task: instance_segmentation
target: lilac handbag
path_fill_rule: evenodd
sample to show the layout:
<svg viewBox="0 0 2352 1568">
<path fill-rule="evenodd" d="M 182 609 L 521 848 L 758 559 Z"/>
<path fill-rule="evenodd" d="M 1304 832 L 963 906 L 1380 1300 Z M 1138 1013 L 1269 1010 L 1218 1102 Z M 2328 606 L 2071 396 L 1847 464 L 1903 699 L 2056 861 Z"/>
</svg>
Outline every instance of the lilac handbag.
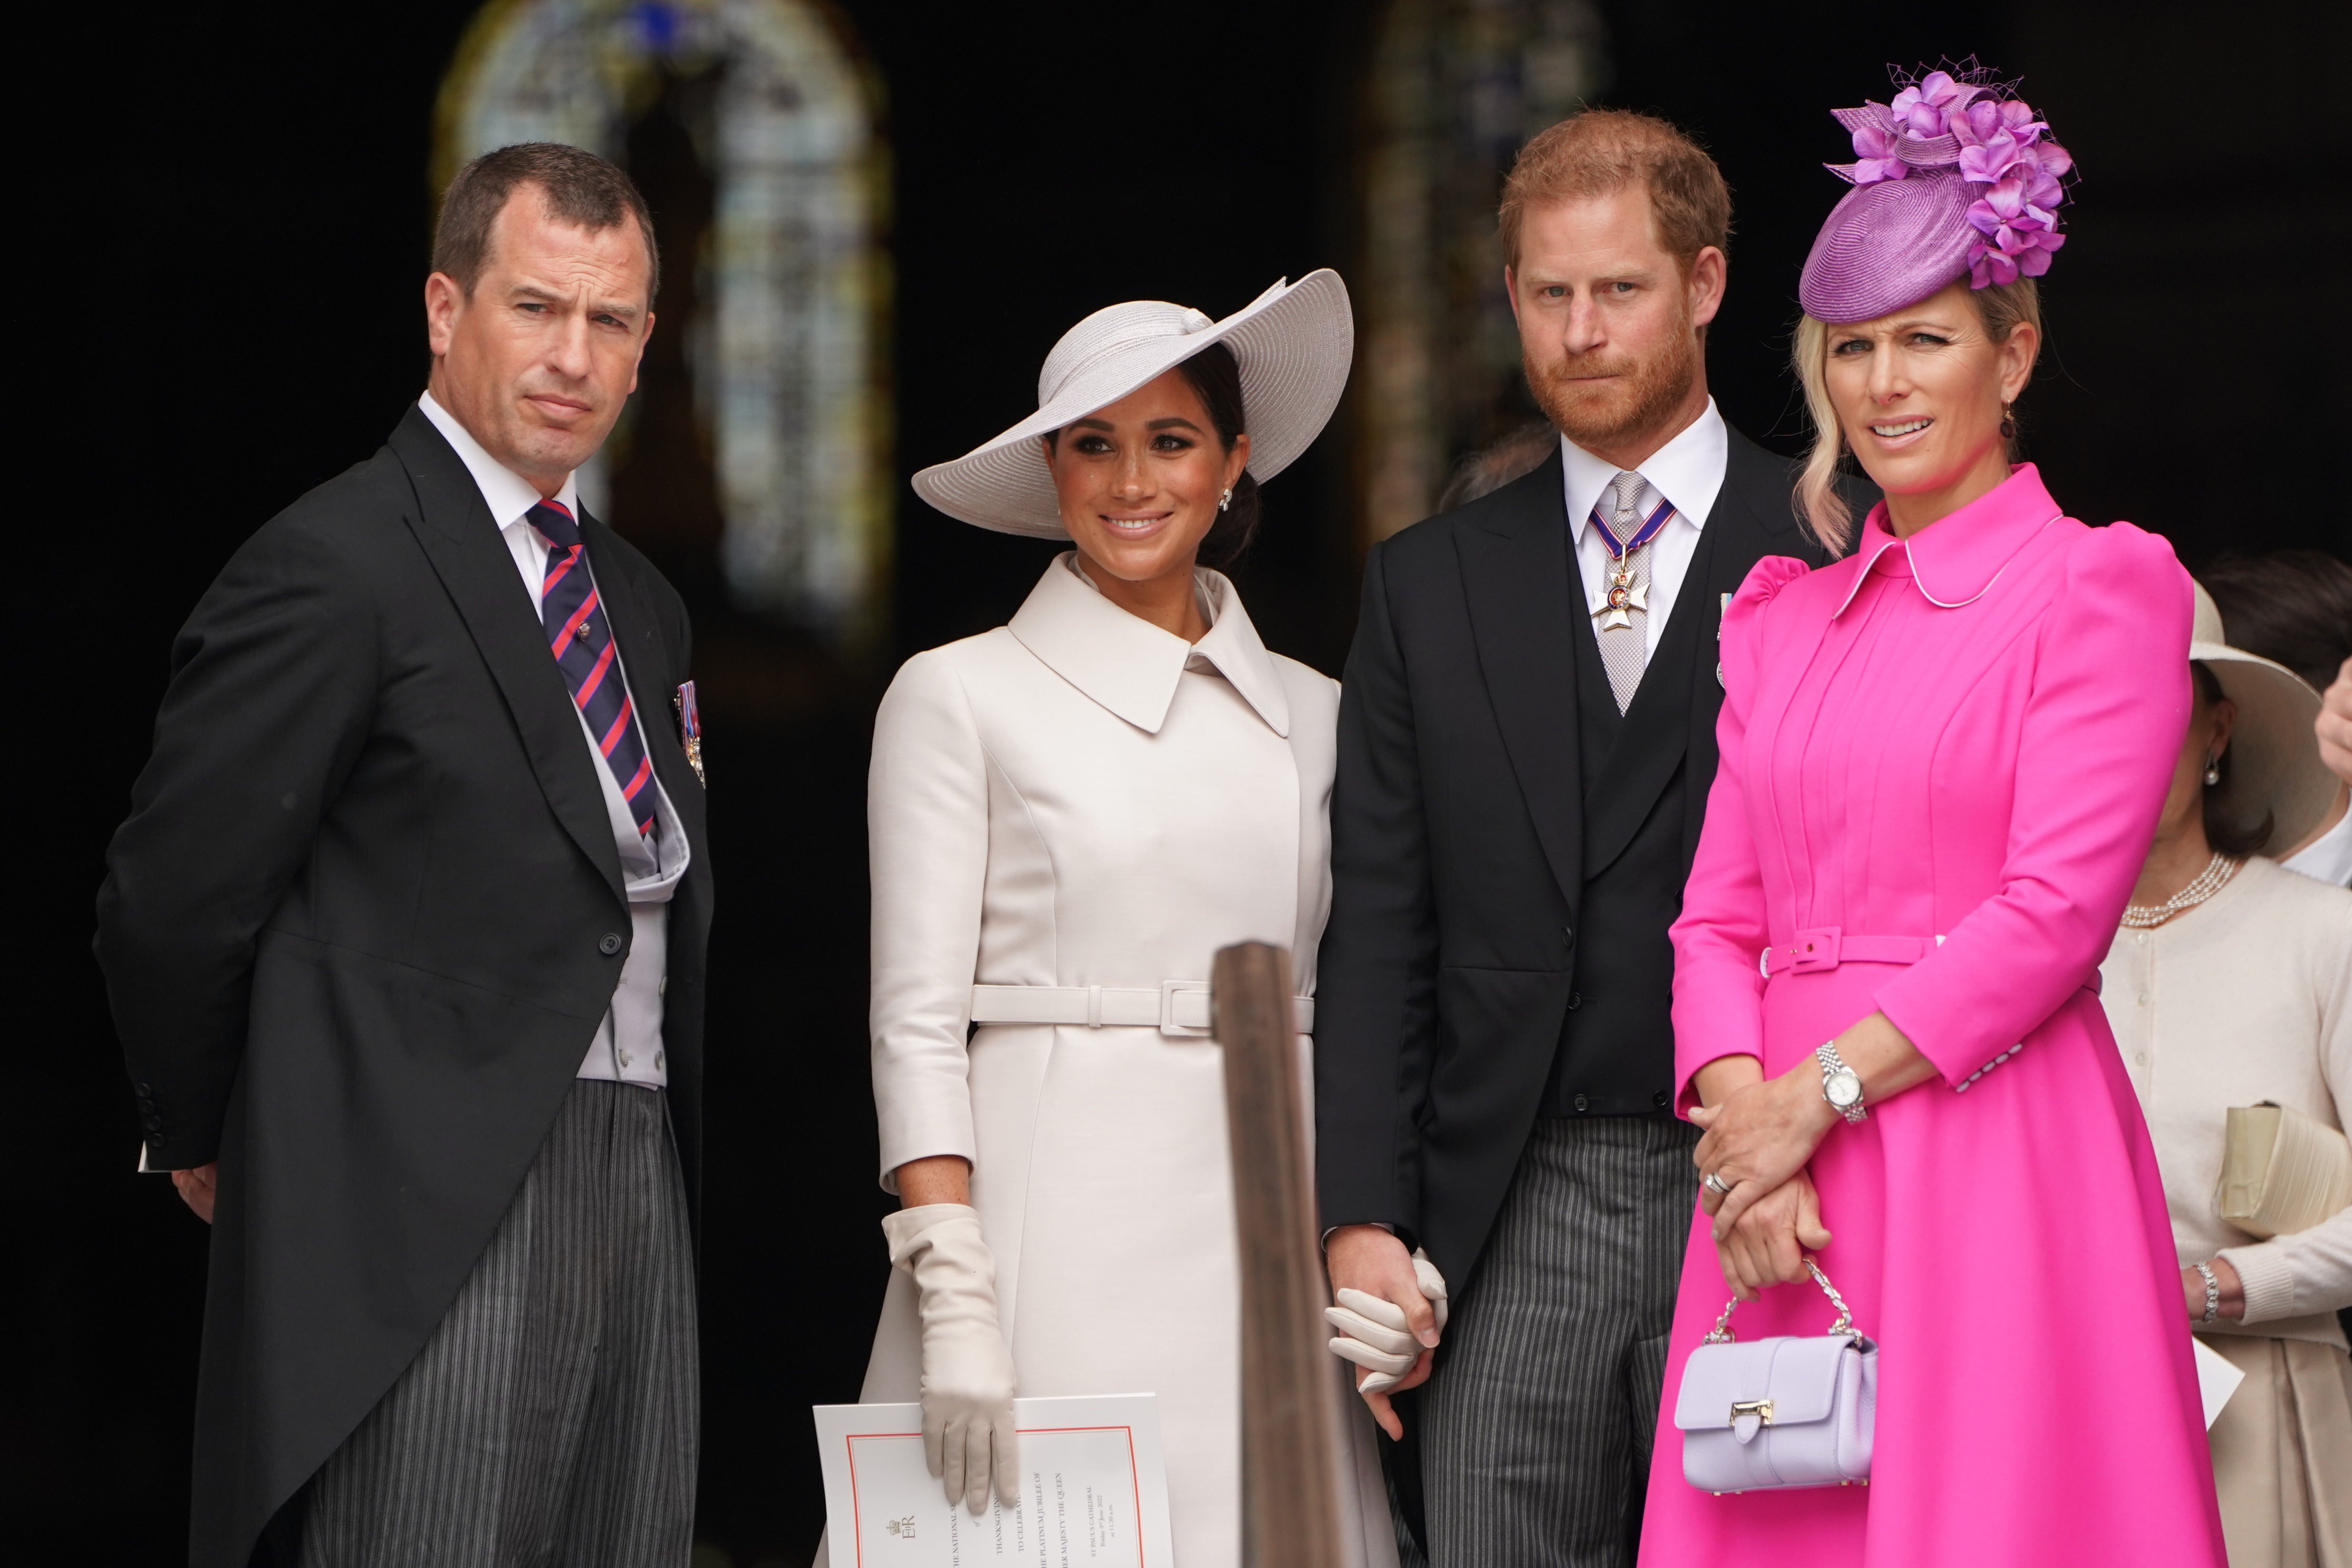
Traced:
<svg viewBox="0 0 2352 1568">
<path fill-rule="evenodd" d="M 1738 1299 L 1727 1304 L 1714 1328 L 1687 1358 L 1675 1410 L 1675 1425 L 1684 1435 L 1684 1472 L 1691 1486 L 1718 1495 L 1746 1491 L 1868 1483 L 1872 1456 L 1877 1346 L 1852 1327 L 1850 1309 L 1810 1258 L 1806 1268 L 1838 1309 L 1838 1317 L 1823 1337 L 1779 1336 L 1741 1343 L 1727 1326 Z"/>
</svg>

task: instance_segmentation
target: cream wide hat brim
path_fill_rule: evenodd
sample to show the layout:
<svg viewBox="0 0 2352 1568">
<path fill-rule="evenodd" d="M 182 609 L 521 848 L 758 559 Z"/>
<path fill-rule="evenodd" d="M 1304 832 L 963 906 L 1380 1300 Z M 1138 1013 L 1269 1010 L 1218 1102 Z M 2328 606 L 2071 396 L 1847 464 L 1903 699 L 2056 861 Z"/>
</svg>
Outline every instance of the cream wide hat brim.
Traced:
<svg viewBox="0 0 2352 1568">
<path fill-rule="evenodd" d="M 1325 268 L 1292 284 L 1280 280 L 1239 311 L 1214 322 L 1198 310 L 1161 301 L 1131 301 L 1096 311 L 1073 327 L 1055 346 L 1041 370 L 1037 412 L 961 458 L 925 468 L 913 476 L 912 487 L 926 502 L 952 518 L 997 531 L 1067 540 L 1039 438 L 1123 398 L 1215 342 L 1224 342 L 1237 361 L 1250 451 L 1247 471 L 1263 483 L 1297 460 L 1326 426 L 1345 387 L 1352 362 L 1353 323 L 1346 286 L 1336 272 Z"/>
<path fill-rule="evenodd" d="M 2268 812 L 2273 824 L 2264 852 L 2275 854 L 2298 844 L 2316 827 L 2335 802 L 2339 781 L 2319 758 L 2314 725 L 2322 706 L 2320 694 L 2287 668 L 2227 645 L 2219 609 L 2202 586 L 2197 584 L 2189 660 L 2207 665 L 2237 710 L 2227 751 L 2229 760 L 2224 782 L 2209 792 L 2223 816 L 2246 829 L 2256 828 Z"/>
</svg>

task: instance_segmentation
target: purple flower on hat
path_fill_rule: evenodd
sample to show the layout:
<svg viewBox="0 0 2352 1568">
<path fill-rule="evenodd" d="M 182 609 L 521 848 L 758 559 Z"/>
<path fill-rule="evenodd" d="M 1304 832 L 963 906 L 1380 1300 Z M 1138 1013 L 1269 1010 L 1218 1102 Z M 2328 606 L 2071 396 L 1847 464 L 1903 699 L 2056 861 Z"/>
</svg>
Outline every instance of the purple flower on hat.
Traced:
<svg viewBox="0 0 2352 1568">
<path fill-rule="evenodd" d="M 1905 178 L 1911 171 L 1897 153 L 1899 132 L 1874 124 L 1863 124 L 1853 130 L 1852 142 L 1859 162 L 1836 169 L 1856 185 Z"/>
<path fill-rule="evenodd" d="M 1950 114 L 1984 89 L 1958 81 L 1945 70 L 1932 71 L 1916 84 L 1902 88 L 1889 107 L 1895 119 L 1904 123 L 1916 137 L 1930 138 L 1947 134 Z"/>
<path fill-rule="evenodd" d="M 2055 213 L 2032 202 L 2025 180 L 2012 177 L 1996 182 L 1968 208 L 1967 219 L 1981 237 L 1971 243 L 1969 257 L 1972 287 L 2014 283 L 2020 276 L 2040 277 L 2048 271 L 2051 254 L 2063 246 L 2066 237 L 2056 232 Z"/>
<path fill-rule="evenodd" d="M 1978 184 L 1994 184 L 2022 164 L 2042 167 L 2040 139 L 2048 128 L 2021 100 L 1984 97 L 1970 103 L 1949 119 L 1952 134 L 1960 145 L 1957 165 L 1964 177 Z M 2053 142 L 2048 149 L 2056 154 L 2061 166 L 2051 172 L 2053 177 L 2071 165 L 2071 159 Z"/>
<path fill-rule="evenodd" d="M 1963 177 L 1973 183 L 1989 184 L 2001 180 L 2024 156 L 2023 148 L 2004 131 L 1996 130 L 1988 139 L 1972 143 L 1964 143 L 1958 154 L 1958 168 Z"/>
<path fill-rule="evenodd" d="M 1982 97 L 1973 101 L 1949 121 L 1952 132 L 1964 145 L 1985 143 L 1996 135 L 2005 133 L 2021 145 L 2032 145 L 2048 128 L 2021 100 Z"/>
</svg>

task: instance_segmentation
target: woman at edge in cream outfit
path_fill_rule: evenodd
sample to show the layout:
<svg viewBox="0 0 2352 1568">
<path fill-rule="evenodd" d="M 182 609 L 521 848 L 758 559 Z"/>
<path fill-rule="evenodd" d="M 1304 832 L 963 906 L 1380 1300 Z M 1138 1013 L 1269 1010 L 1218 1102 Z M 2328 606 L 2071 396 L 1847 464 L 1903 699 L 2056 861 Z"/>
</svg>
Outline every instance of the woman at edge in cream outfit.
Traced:
<svg viewBox="0 0 2352 1568">
<path fill-rule="evenodd" d="M 1322 270 L 1222 321 L 1160 301 L 1110 306 L 1072 328 L 1045 362 L 1038 413 L 965 458 L 919 474 L 917 490 L 950 516 L 1003 531 L 1071 539 L 1007 626 L 916 656 L 900 669 L 877 713 L 869 796 L 873 890 L 872 1046 L 884 1182 L 905 1205 L 885 1223 L 894 1265 L 861 1402 L 921 1401 L 928 1453 L 947 1490 L 979 1512 L 1014 1485 L 1012 1397 L 1150 1393 L 1157 1396 L 1179 1568 L 1237 1568 L 1241 1552 L 1239 1284 L 1221 1058 L 1206 1030 L 1206 978 L 1219 947 L 1255 939 L 1289 948 L 1300 997 L 1302 1068 L 1309 1058 L 1314 954 L 1328 906 L 1328 805 L 1334 764 L 1337 683 L 1263 647 L 1230 581 L 1196 559 L 1230 559 L 1255 526 L 1256 487 L 1311 443 L 1344 387 L 1353 343 L 1344 285 Z M 1340 1442 L 1342 1524 L 1350 1563 L 1391 1568 L 1395 1551 L 1370 1426 L 1335 1377 L 1329 1393 Z"/>
<path fill-rule="evenodd" d="M 2337 788 L 2312 741 L 2321 699 L 2291 670 L 2228 645 L 2214 601 L 2200 586 L 2189 653 L 2196 701 L 2152 847 L 2103 967 L 2101 999 L 2146 1116 L 2165 1188 L 2189 1322 L 2200 1340 L 2246 1374 L 2208 1431 L 2231 1568 L 2352 1568 L 2352 1363 L 2336 1310 L 2352 1304 L 2352 1207 L 2298 1232 L 2261 1239 L 2223 1221 L 2216 1207 L 2229 1108 L 2273 1101 L 2340 1132 L 2352 1108 L 2352 892 L 2292 872 L 2256 852 L 2301 841 L 2324 820 Z"/>
</svg>

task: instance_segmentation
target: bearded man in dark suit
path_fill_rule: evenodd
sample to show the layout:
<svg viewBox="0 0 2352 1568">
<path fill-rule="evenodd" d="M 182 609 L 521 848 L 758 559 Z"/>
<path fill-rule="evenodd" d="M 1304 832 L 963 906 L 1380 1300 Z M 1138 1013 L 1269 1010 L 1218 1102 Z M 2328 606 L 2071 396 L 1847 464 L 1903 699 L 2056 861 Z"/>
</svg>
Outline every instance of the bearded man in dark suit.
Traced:
<svg viewBox="0 0 2352 1568">
<path fill-rule="evenodd" d="M 446 193 L 425 300 L 431 378 L 383 449 L 272 518 L 236 552 L 180 632 L 151 758 L 111 847 L 96 942 L 146 1132 L 144 1156 L 214 1227 L 197 1408 L 190 1563 L 236 1568 L 257 1556 L 316 1568 L 684 1564 L 690 1548 L 698 1417 L 691 1214 L 698 1162 L 703 980 L 711 896 L 685 607 L 654 567 L 580 506 L 572 474 L 600 447 L 631 391 L 652 321 L 659 264 L 645 202 L 620 170 L 574 147 L 507 147 L 466 167 Z"/>
<path fill-rule="evenodd" d="M 1392 1397 L 1428 1381 L 1391 1472 L 1409 1527 L 1438 1568 L 1613 1568 L 1633 1562 L 1672 1313 L 1698 1178 L 1689 1157 L 1698 1131 L 1674 1116 L 1670 940 L 1715 770 L 1721 607 L 1761 555 L 1819 557 L 1798 529 L 1791 468 L 1727 426 L 1707 394 L 1704 338 L 1726 289 L 1730 196 L 1712 159 L 1670 125 L 1644 115 L 1594 110 L 1543 132 L 1519 153 L 1500 212 L 1508 289 L 1530 388 L 1559 436 L 1533 472 L 1386 540 L 1370 552 L 1343 691 L 1332 815 L 1334 902 L 1318 959 L 1317 1074 L 1318 1188 L 1342 1351 L 1384 1428 L 1406 1435 Z"/>
</svg>

